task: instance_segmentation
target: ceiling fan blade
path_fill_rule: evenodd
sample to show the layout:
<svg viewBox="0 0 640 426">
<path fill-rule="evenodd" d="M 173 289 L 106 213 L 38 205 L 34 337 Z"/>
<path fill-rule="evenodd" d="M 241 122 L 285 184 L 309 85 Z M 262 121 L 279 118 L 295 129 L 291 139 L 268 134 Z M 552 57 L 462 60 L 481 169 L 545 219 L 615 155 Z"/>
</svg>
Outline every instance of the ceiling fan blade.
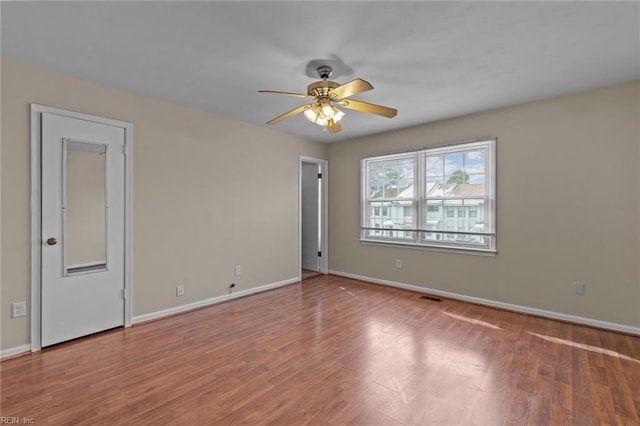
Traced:
<svg viewBox="0 0 640 426">
<path fill-rule="evenodd" d="M 382 106 L 355 100 L 346 99 L 337 103 L 342 106 L 346 108 L 357 110 L 363 112 L 374 114 L 389 118 L 395 117 L 397 114 L 397 109 Z"/>
<path fill-rule="evenodd" d="M 294 116 L 312 107 L 314 105 L 312 104 L 307 104 L 309 105 L 304 105 L 294 109 L 271 120 L 266 123 L 268 125 L 274 125 L 284 120 Z"/>
<path fill-rule="evenodd" d="M 371 84 L 364 80 L 358 78 L 340 86 L 336 88 L 331 90 L 331 94 L 336 96 L 336 99 L 340 99 L 347 98 L 360 93 L 373 89 L 373 86 Z"/>
<path fill-rule="evenodd" d="M 339 122 L 334 122 L 333 120 L 329 120 L 327 128 L 328 132 L 328 133 L 332 134 L 340 132 L 342 129 L 342 128 Z"/>
<path fill-rule="evenodd" d="M 315 97 L 307 94 L 304 94 L 288 92 L 275 91 L 265 90 L 259 90 L 258 93 L 265 93 L 282 95 L 291 96 L 302 98 L 310 99 Z"/>
</svg>

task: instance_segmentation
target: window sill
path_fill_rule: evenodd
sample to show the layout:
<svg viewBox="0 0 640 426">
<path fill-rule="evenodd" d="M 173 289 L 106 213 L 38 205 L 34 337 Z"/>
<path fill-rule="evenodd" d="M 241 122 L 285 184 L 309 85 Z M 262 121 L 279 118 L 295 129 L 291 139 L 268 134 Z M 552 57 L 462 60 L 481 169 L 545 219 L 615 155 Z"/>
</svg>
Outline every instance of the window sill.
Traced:
<svg viewBox="0 0 640 426">
<path fill-rule="evenodd" d="M 365 239 L 360 239 L 360 243 L 364 245 L 380 246 L 400 248 L 405 248 L 439 252 L 472 255 L 479 256 L 494 257 L 498 254 L 497 250 L 489 249 L 468 248 L 445 246 L 431 246 L 419 244 L 403 242 L 381 241 Z"/>
</svg>

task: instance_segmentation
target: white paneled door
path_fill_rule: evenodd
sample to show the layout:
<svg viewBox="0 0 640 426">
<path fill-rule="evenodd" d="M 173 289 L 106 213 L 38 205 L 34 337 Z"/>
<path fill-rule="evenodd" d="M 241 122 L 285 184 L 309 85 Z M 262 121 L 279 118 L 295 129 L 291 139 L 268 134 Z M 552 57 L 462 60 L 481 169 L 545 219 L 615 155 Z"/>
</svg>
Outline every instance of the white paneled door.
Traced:
<svg viewBox="0 0 640 426">
<path fill-rule="evenodd" d="M 108 329 L 124 325 L 125 317 L 125 130 L 121 127 L 49 113 L 41 113 L 41 177 L 41 340 L 43 347 Z"/>
</svg>

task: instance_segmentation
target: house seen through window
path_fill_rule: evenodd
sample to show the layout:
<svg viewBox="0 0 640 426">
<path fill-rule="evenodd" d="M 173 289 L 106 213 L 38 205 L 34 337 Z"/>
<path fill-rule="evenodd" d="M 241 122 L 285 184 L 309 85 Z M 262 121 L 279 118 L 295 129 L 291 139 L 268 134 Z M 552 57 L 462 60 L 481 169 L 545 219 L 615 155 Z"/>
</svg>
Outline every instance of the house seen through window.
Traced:
<svg viewBox="0 0 640 426">
<path fill-rule="evenodd" d="M 361 241 L 411 245 L 449 249 L 459 249 L 495 252 L 495 140 L 491 139 L 405 153 L 366 158 L 362 160 L 362 218 Z"/>
</svg>

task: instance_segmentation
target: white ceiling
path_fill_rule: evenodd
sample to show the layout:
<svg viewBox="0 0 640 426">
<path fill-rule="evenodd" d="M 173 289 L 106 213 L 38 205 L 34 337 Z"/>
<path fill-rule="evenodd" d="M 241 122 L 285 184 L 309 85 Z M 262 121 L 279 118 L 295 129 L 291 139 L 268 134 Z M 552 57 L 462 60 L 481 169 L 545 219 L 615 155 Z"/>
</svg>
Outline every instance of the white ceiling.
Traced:
<svg viewBox="0 0 640 426">
<path fill-rule="evenodd" d="M 322 134 L 322 128 L 307 122 L 302 114 L 277 125 L 273 129 L 315 140 L 333 142 L 559 95 L 640 79 L 640 3 L 634 2 L 254 2 L 0 2 L 2 58 L 39 67 L 223 115 L 259 125 L 306 102 L 302 99 L 257 93 L 259 89 L 305 92 L 307 85 L 318 78 L 307 65 L 313 60 L 327 60 L 336 70 L 332 79 L 342 84 L 358 76 L 372 83 L 375 89 L 353 98 L 397 108 L 399 116 L 389 119 L 349 110 L 342 122 L 344 131 L 336 135 Z"/>
</svg>

